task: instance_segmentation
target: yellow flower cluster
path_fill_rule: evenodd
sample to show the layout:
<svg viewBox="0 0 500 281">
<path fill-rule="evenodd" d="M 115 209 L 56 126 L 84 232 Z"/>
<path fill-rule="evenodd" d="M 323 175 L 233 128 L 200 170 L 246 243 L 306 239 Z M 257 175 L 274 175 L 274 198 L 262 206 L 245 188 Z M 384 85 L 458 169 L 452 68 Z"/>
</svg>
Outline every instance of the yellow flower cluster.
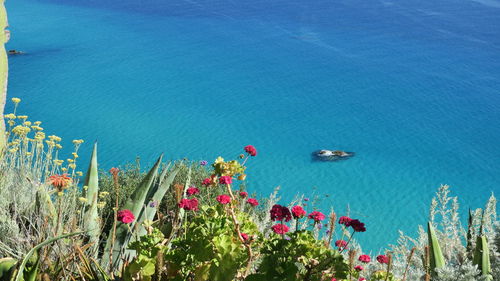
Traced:
<svg viewBox="0 0 500 281">
<path fill-rule="evenodd" d="M 61 140 L 61 138 L 57 136 L 53 135 L 52 135 L 48 137 L 49 139 L 55 142 L 60 142 Z"/>
<path fill-rule="evenodd" d="M 7 159 L 12 167 L 22 166 L 28 169 L 33 169 L 35 174 L 42 175 L 47 172 L 42 169 L 52 169 L 56 173 L 64 173 L 70 170 L 68 177 L 72 179 L 83 176 L 82 171 L 75 171 L 77 166 L 76 161 L 79 157 L 78 152 L 78 148 L 84 141 L 80 139 L 73 140 L 74 150 L 67 162 L 59 159 L 57 150 L 63 149 L 61 142 L 62 140 L 60 136 L 46 134 L 41 126 L 42 121 L 31 121 L 27 115 L 17 114 L 19 104 L 22 100 L 18 98 L 11 98 L 14 105 L 14 109 L 12 113 L 3 115 L 9 126 L 5 134 L 7 138 Z"/>
<path fill-rule="evenodd" d="M 109 195 L 109 192 L 100 192 L 99 195 L 100 198 L 103 198 Z"/>
<path fill-rule="evenodd" d="M 228 161 L 230 162 L 225 162 L 223 158 L 222 157 L 218 157 L 215 161 L 213 165 L 215 173 L 220 176 L 231 176 L 231 177 L 237 174 L 241 174 L 245 171 L 245 167 L 241 165 L 238 161 L 234 160 Z"/>
<path fill-rule="evenodd" d="M 19 125 L 15 127 L 12 130 L 13 133 L 19 136 L 26 136 L 31 130 L 30 128 L 25 126 Z"/>
<path fill-rule="evenodd" d="M 43 141 L 41 140 L 45 139 L 45 133 L 41 132 L 36 132 L 35 135 L 34 139 L 37 141 Z"/>
</svg>

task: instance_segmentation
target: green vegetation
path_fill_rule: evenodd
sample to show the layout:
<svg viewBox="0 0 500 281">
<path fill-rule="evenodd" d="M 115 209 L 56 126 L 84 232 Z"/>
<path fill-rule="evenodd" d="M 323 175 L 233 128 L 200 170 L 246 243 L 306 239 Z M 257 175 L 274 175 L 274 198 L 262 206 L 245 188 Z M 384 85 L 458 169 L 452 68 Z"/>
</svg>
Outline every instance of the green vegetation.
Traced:
<svg viewBox="0 0 500 281">
<path fill-rule="evenodd" d="M 245 185 L 245 172 L 258 153 L 253 146 L 247 146 L 237 160 L 226 161 L 219 156 L 212 165 L 183 161 L 164 163 L 162 155 L 146 173 L 142 171 L 140 161 L 106 171 L 98 171 L 98 144 L 94 145 L 87 173 L 82 183 L 83 173 L 77 169 L 78 152 L 83 140 L 73 140 L 74 151 L 67 160 L 60 159 L 61 139 L 54 135 L 46 136 L 40 121 L 32 122 L 25 116 L 16 114 L 21 100 L 14 98 L 14 112 L 6 115 L 8 129 L 6 133 L 7 145 L 0 162 L 0 280 L 272 280 L 437 280 L 498 280 L 500 273 L 500 223 L 496 215 L 496 200 L 492 195 L 484 209 L 470 210 L 467 228 L 461 227 L 458 210 L 458 198 L 449 196 L 449 186 L 441 186 L 432 202 L 427 231 L 421 226 L 418 238 L 408 237 L 402 233 L 397 245 L 390 246 L 384 254 L 372 255 L 363 252 L 353 235 L 371 235 L 362 222 L 347 216 L 338 216 L 333 210 L 327 216 L 312 206 L 313 212 L 307 213 L 303 206 L 313 203 L 301 197 L 284 205 L 278 205 L 276 191 L 265 199 L 250 198 Z"/>
</svg>

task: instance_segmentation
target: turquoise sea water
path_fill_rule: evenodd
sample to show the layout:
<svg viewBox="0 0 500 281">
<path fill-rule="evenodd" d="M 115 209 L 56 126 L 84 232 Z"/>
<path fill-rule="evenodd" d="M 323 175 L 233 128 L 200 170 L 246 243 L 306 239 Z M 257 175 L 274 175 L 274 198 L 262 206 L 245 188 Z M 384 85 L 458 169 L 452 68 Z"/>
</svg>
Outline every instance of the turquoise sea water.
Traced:
<svg viewBox="0 0 500 281">
<path fill-rule="evenodd" d="M 63 136 L 67 148 L 74 137 L 87 140 L 81 152 L 81 163 L 86 165 L 92 140 L 99 139 L 101 167 L 106 169 L 135 159 L 138 154 L 145 163 L 150 163 L 163 151 L 168 159 L 190 158 L 195 160 L 236 157 L 247 143 L 255 145 L 260 153 L 248 163 L 248 190 L 265 196 L 280 185 L 284 204 L 300 191 L 308 196 L 330 194 L 320 202 L 324 212 L 331 204 L 341 216 L 349 203 L 352 216 L 366 222 L 368 231 L 357 236 L 366 248 L 376 249 L 396 240 L 398 228 L 413 234 L 418 224 L 425 224 L 431 196 L 440 184 L 450 184 L 455 195 L 460 197 L 463 208 L 480 208 L 491 192 L 500 192 L 500 0 L 377 1 L 345 0 L 268 0 L 264 1 L 222 0 L 133 0 L 8 0 L 7 5 L 12 34 L 8 48 L 26 51 L 27 55 L 10 57 L 9 96 L 23 98 L 21 110 L 33 120 L 43 120 L 46 132 Z M 355 157 L 341 162 L 311 162 L 311 152 L 320 149 L 340 149 L 357 152 Z"/>
</svg>

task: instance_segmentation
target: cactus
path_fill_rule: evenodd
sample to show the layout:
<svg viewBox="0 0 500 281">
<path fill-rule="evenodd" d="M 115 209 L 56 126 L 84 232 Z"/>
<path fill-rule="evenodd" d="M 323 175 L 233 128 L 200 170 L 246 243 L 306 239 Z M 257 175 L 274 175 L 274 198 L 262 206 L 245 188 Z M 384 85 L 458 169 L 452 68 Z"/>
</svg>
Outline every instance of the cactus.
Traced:
<svg viewBox="0 0 500 281">
<path fill-rule="evenodd" d="M 9 280 L 9 278 L 14 269 L 17 262 L 18 261 L 14 259 L 9 257 L 7 258 L 1 258 L 0 261 L 0 281 L 5 281 Z"/>
<path fill-rule="evenodd" d="M 116 229 L 116 234 L 113 238 L 111 232 L 108 236 L 108 238 L 101 262 L 101 266 L 106 270 L 110 264 L 110 251 L 113 251 L 111 264 L 112 270 L 120 267 L 123 261 L 122 255 L 124 252 L 132 236 L 131 230 L 133 230 L 139 227 L 136 221 L 130 225 L 119 223 Z M 164 155 L 161 155 L 154 165 L 135 190 L 122 208 L 130 210 L 136 218 L 140 218 L 141 211 L 146 203 L 146 201 L 157 175 L 158 170 Z M 125 258 L 128 259 L 133 256 L 130 256 Z M 110 248 L 113 244 L 113 249 Z"/>
<path fill-rule="evenodd" d="M 477 237 L 476 244 L 475 252 L 474 253 L 473 264 L 478 266 L 479 270 L 480 270 L 482 275 L 486 277 L 486 280 L 493 280 L 493 278 L 491 274 L 490 253 L 488 243 L 485 235 L 481 235 Z"/>
<path fill-rule="evenodd" d="M 96 257 L 99 243 L 100 227 L 100 221 L 98 213 L 97 202 L 98 194 L 99 190 L 98 183 L 97 151 L 97 141 L 94 145 L 88 170 L 86 176 L 84 184 L 86 187 L 86 200 L 84 215 L 84 223 L 85 229 L 90 237 L 89 242 L 92 243 L 92 256 Z"/>
<path fill-rule="evenodd" d="M 435 269 L 437 268 L 441 268 L 445 266 L 445 261 L 434 229 L 431 223 L 432 222 L 428 222 L 428 235 L 430 254 L 430 264 L 429 262 L 431 274 L 435 274 Z"/>
</svg>

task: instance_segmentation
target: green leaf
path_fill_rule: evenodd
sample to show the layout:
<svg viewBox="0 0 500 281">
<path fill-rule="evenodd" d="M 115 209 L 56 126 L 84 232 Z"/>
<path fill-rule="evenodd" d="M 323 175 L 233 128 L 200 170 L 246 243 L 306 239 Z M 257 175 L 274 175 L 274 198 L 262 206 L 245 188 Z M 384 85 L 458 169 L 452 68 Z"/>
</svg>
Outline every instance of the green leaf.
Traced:
<svg viewBox="0 0 500 281">
<path fill-rule="evenodd" d="M 8 257 L 9 258 L 1 258 L 0 261 L 0 281 L 5 281 L 9 279 L 10 275 L 13 271 L 18 261 L 16 259 Z"/>
<path fill-rule="evenodd" d="M 440 268 L 445 266 L 445 260 L 443 255 L 434 229 L 431 223 L 432 222 L 428 222 L 428 237 L 430 253 L 430 266 L 431 270 L 435 275 L 435 270 L 436 268 Z"/>
<path fill-rule="evenodd" d="M 110 259 L 109 255 L 111 250 L 111 246 L 113 239 L 115 240 L 113 250 L 112 261 L 113 269 L 119 269 L 123 262 L 123 258 L 132 259 L 135 255 L 132 251 L 125 249 L 133 236 L 129 229 L 135 229 L 136 224 L 139 228 L 137 221 L 129 225 L 118 222 L 115 238 L 112 237 L 113 230 L 111 228 L 101 262 L 102 266 L 107 269 L 109 267 Z M 131 211 L 136 218 L 140 218 L 141 211 L 145 204 L 147 204 L 146 199 L 147 195 L 150 191 L 157 176 L 157 173 L 163 157 L 162 154 L 135 190 L 122 208 L 122 210 L 127 209 Z"/>
<path fill-rule="evenodd" d="M 71 233 L 62 235 L 48 239 L 32 248 L 26 255 L 22 261 L 18 269 L 18 271 L 14 279 L 14 281 L 19 281 L 23 280 L 23 275 L 28 262 L 33 255 L 38 252 L 41 248 L 58 240 L 82 234 L 85 232 L 73 232 L 75 233 Z"/>
<path fill-rule="evenodd" d="M 490 255 L 488 243 L 486 237 L 487 236 L 482 235 L 477 237 L 476 244 L 475 253 L 474 251 L 473 265 L 477 265 L 483 276 L 486 276 L 487 280 L 492 280 L 491 272 Z"/>
<path fill-rule="evenodd" d="M 86 197 L 87 201 L 85 205 L 84 216 L 84 225 L 85 229 L 90 237 L 89 242 L 92 243 L 91 252 L 91 256 L 96 257 L 99 244 L 100 228 L 100 219 L 98 213 L 97 200 L 99 191 L 98 182 L 98 172 L 97 149 L 97 141 L 94 144 L 90 162 L 84 183 L 87 188 L 86 193 Z"/>
</svg>

